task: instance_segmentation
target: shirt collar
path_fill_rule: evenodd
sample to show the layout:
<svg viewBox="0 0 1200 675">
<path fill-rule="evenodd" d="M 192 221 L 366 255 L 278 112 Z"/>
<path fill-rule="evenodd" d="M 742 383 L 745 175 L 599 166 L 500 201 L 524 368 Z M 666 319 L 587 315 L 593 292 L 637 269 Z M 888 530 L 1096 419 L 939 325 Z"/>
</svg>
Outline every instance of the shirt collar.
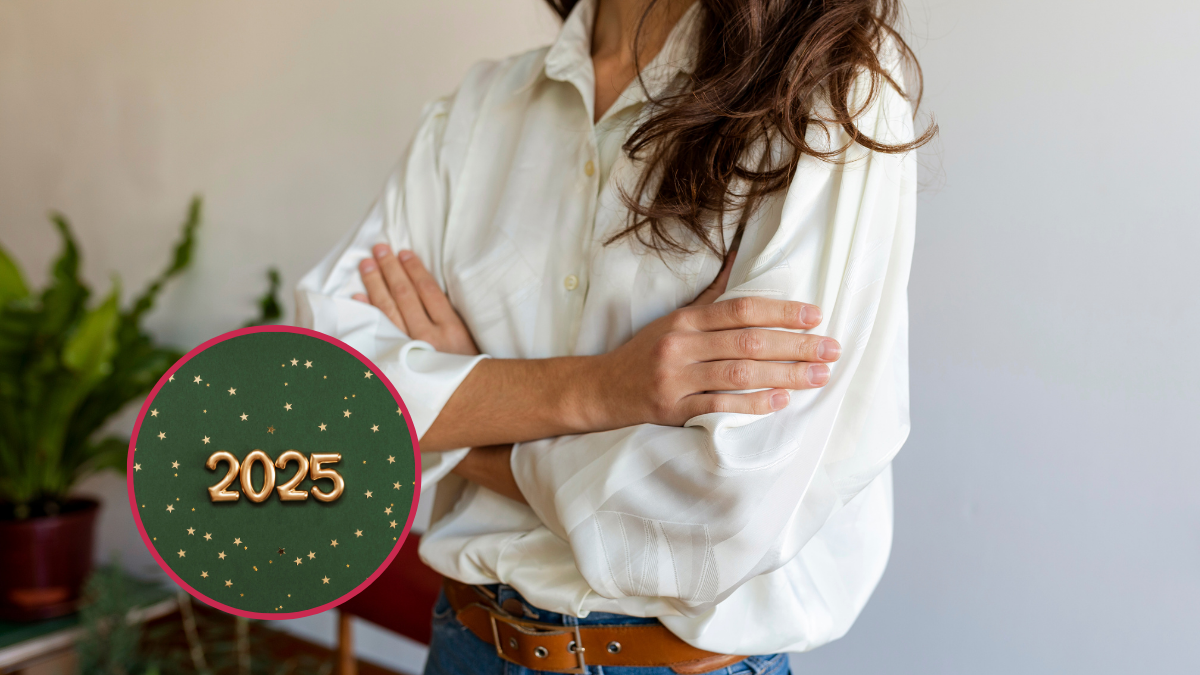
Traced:
<svg viewBox="0 0 1200 675">
<path fill-rule="evenodd" d="M 591 111 L 594 92 L 594 75 L 590 52 L 591 40 L 598 0 L 580 0 L 566 19 L 555 41 L 546 54 L 542 73 L 550 79 L 573 83 L 579 88 Z M 679 73 L 693 73 L 697 54 L 697 44 L 702 2 L 693 3 L 675 25 L 659 53 L 642 68 L 642 80 L 651 96 L 659 96 Z M 608 113 L 646 99 L 646 93 L 635 79 Z"/>
</svg>

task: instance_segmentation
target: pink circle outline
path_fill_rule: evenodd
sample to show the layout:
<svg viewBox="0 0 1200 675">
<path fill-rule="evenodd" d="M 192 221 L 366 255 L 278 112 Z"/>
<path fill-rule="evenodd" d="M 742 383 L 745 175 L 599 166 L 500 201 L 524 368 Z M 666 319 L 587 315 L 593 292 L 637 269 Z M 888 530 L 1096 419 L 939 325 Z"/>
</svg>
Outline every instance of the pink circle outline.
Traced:
<svg viewBox="0 0 1200 675">
<path fill-rule="evenodd" d="M 339 598 L 320 606 L 302 611 L 270 614 L 243 610 L 226 605 L 201 593 L 187 583 L 165 562 L 151 542 L 142 522 L 134 492 L 134 464 L 136 444 L 144 418 L 151 403 L 159 391 L 175 372 L 199 353 L 221 342 L 248 334 L 278 332 L 300 334 L 319 339 L 336 346 L 355 357 L 383 382 L 401 409 L 412 441 L 416 477 L 421 476 L 421 459 L 417 436 L 408 410 L 395 387 L 379 368 L 357 350 L 334 337 L 309 329 L 293 326 L 271 325 L 248 327 L 228 332 L 210 339 L 189 351 L 166 371 L 146 398 L 140 410 L 131 436 L 127 461 L 127 487 L 131 511 L 143 541 L 162 569 L 179 585 L 194 597 L 217 609 L 246 618 L 274 620 L 302 618 L 334 608 L 354 597 L 370 585 L 392 563 L 410 532 L 416 513 L 420 495 L 419 478 L 414 488 L 413 499 L 405 526 L 389 555 L 373 574 L 356 587 Z"/>
</svg>

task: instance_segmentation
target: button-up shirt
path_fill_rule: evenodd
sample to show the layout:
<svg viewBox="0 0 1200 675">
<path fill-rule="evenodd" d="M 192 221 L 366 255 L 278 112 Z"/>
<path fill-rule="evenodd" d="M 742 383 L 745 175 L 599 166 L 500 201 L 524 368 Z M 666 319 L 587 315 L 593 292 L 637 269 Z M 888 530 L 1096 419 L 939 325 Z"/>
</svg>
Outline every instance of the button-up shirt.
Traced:
<svg viewBox="0 0 1200 675">
<path fill-rule="evenodd" d="M 696 647 L 723 653 L 745 654 L 808 650 L 844 635 L 866 602 L 886 566 L 892 534 L 891 460 L 909 434 L 906 291 L 914 233 L 916 163 L 912 155 L 875 154 L 851 143 L 834 163 L 803 156 L 790 187 L 764 200 L 749 216 L 724 299 L 753 296 L 809 302 L 823 308 L 824 322 L 811 332 L 837 338 L 844 348 L 826 387 L 794 392 L 787 408 L 767 415 L 716 413 L 697 416 L 678 428 L 650 424 L 516 444 L 511 467 L 528 506 L 446 475 L 468 450 L 422 454 L 422 489 L 439 485 L 433 525 L 423 538 L 420 554 L 436 571 L 466 583 L 509 583 L 538 608 L 581 616 L 595 610 L 658 617 L 671 631 Z M 622 142 L 660 96 L 686 84 L 695 58 L 700 2 L 688 11 L 642 74 L 649 96 L 636 79 L 598 123 L 593 123 L 594 76 L 589 52 L 595 0 L 581 1 L 552 46 L 472 68 L 456 92 L 427 106 L 414 139 L 367 218 L 302 280 L 297 291 L 298 322 L 348 342 L 380 366 L 405 400 L 418 436 L 425 433 L 462 380 L 482 358 L 535 358 L 606 353 L 624 343 L 646 324 L 692 301 L 715 277 L 723 261 L 708 252 L 666 260 L 629 239 L 603 243 L 629 222 L 620 191 L 633 189 L 642 166 L 621 151 Z M 380 242 L 415 251 L 438 280 L 483 352 L 477 356 L 446 354 L 406 335 L 373 306 L 350 299 L 364 289 L 356 266 Z M 894 143 L 912 139 L 911 105 L 887 87 L 858 120 L 860 130 L 879 141 Z M 848 140 L 841 128 L 830 128 L 830 139 L 811 129 L 811 143 L 838 148 Z M 727 245 L 741 216 L 733 212 L 722 224 Z"/>
</svg>

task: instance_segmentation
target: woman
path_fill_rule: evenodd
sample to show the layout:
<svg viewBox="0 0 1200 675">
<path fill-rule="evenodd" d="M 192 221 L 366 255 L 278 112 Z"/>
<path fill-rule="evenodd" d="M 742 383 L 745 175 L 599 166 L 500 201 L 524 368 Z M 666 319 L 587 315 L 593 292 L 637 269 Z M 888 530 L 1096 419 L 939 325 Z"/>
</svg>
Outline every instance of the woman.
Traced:
<svg viewBox="0 0 1200 675">
<path fill-rule="evenodd" d="M 811 649 L 845 634 L 882 574 L 891 540 L 891 460 L 908 435 L 906 290 L 914 225 L 915 158 L 908 152 L 934 133 L 915 134 L 901 71 L 912 55 L 891 28 L 898 10 L 895 0 L 560 0 L 553 5 L 566 21 L 553 46 L 473 68 L 455 94 L 428 105 L 407 154 L 365 222 L 299 284 L 300 322 L 347 341 L 382 367 L 403 396 L 421 441 L 424 488 L 439 482 L 432 524 L 419 553 L 448 580 L 437 606 L 427 673 L 566 672 L 597 664 L 612 674 L 788 671 L 785 652 Z"/>
</svg>

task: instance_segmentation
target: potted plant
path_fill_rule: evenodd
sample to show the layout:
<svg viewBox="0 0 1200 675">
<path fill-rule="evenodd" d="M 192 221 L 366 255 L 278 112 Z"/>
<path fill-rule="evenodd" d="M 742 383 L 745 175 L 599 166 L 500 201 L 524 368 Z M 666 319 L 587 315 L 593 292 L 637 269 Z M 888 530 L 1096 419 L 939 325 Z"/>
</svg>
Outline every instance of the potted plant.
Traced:
<svg viewBox="0 0 1200 675">
<path fill-rule="evenodd" d="M 99 504 L 93 500 L 72 498 L 69 490 L 82 478 L 109 467 L 124 472 L 129 439 L 116 436 L 97 437 L 98 430 L 125 405 L 145 395 L 183 352 L 156 344 L 140 325 L 165 283 L 188 267 L 201 214 L 201 201 L 196 197 L 191 204 L 170 264 L 126 308 L 121 308 L 117 283 L 101 302 L 88 308 L 89 289 L 78 277 L 80 255 L 66 218 L 56 213 L 50 217 L 62 237 L 62 251 L 53 265 L 49 285 L 38 294 L 29 289 L 18 266 L 0 246 L 0 619 L 31 620 L 63 615 L 75 610 L 82 584 L 91 570 L 93 527 Z M 271 288 L 262 301 L 261 323 L 278 318 L 278 274 L 271 270 Z"/>
</svg>

